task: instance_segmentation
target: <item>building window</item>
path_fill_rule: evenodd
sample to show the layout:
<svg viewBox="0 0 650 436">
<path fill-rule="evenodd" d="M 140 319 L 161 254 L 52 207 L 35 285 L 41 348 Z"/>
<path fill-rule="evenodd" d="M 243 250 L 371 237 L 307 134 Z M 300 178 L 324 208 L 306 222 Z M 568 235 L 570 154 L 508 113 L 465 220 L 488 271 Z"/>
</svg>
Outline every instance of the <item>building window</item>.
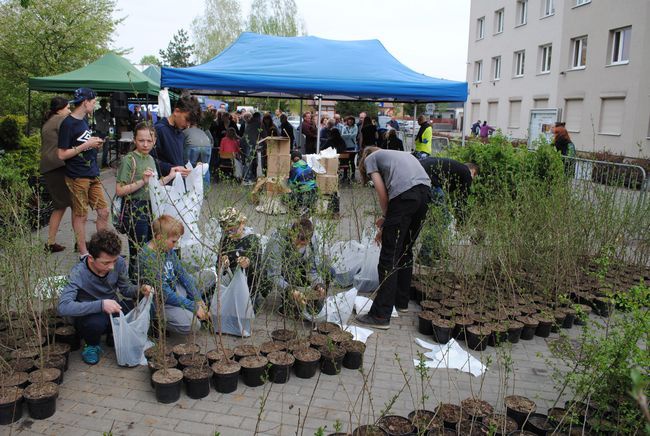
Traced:
<svg viewBox="0 0 650 436">
<path fill-rule="evenodd" d="M 516 129 L 520 127 L 520 119 L 521 109 L 522 103 L 520 99 L 516 101 L 510 101 L 510 109 L 509 114 L 508 127 L 511 128 Z"/>
<path fill-rule="evenodd" d="M 484 38 L 485 17 L 482 17 L 477 19 L 477 34 L 476 39 L 479 40 Z"/>
<path fill-rule="evenodd" d="M 492 58 L 492 74 L 493 80 L 500 80 L 501 76 L 501 58 L 502 57 L 498 56 Z"/>
<path fill-rule="evenodd" d="M 582 120 L 583 104 L 583 99 L 567 99 L 565 104 L 564 119 L 565 117 L 566 128 L 569 132 L 573 132 L 575 133 L 580 132 Z"/>
<path fill-rule="evenodd" d="M 478 120 L 480 116 L 480 104 L 479 102 L 475 102 L 471 104 L 471 115 L 473 120 Z"/>
<path fill-rule="evenodd" d="M 497 123 L 498 115 L 498 102 L 488 102 L 488 113 L 487 118 L 488 124 L 492 123 L 496 124 Z"/>
<path fill-rule="evenodd" d="M 623 120 L 624 114 L 625 98 L 605 98 L 601 99 L 601 106 L 599 126 L 599 133 L 607 135 L 620 135 L 622 131 Z"/>
<path fill-rule="evenodd" d="M 504 29 L 504 9 L 500 9 L 500 10 L 495 11 L 495 32 L 493 33 L 497 34 L 502 33 Z"/>
<path fill-rule="evenodd" d="M 580 6 L 586 4 L 591 3 L 591 0 L 575 0 L 575 6 Z"/>
<path fill-rule="evenodd" d="M 550 72 L 551 67 L 552 49 L 552 44 L 547 44 L 549 45 L 540 46 L 540 56 L 541 60 L 540 69 L 540 73 L 544 74 Z"/>
<path fill-rule="evenodd" d="M 524 73 L 525 61 L 525 51 L 521 50 L 523 51 L 518 51 L 514 53 L 514 77 L 523 77 Z"/>
<path fill-rule="evenodd" d="M 555 0 L 543 0 L 543 12 L 542 16 L 545 17 L 549 16 L 554 15 L 555 11 L 555 5 L 554 7 Z"/>
<path fill-rule="evenodd" d="M 524 25 L 527 23 L 527 18 L 528 0 L 517 0 L 516 17 L 516 24 L 517 26 Z"/>
<path fill-rule="evenodd" d="M 585 68 L 586 64 L 587 54 L 587 36 L 571 39 L 571 69 L 580 69 Z"/>
<path fill-rule="evenodd" d="M 479 84 L 482 80 L 482 61 L 477 61 L 475 62 L 474 75 L 474 82 Z"/>
<path fill-rule="evenodd" d="M 534 100 L 534 105 L 533 107 L 537 109 L 538 108 L 548 108 L 549 106 L 549 99 L 547 98 L 539 98 Z"/>
<path fill-rule="evenodd" d="M 610 36 L 609 47 L 610 57 L 609 59 L 610 65 L 629 63 L 629 47 L 631 39 L 631 27 L 622 28 L 610 31 Z"/>
</svg>

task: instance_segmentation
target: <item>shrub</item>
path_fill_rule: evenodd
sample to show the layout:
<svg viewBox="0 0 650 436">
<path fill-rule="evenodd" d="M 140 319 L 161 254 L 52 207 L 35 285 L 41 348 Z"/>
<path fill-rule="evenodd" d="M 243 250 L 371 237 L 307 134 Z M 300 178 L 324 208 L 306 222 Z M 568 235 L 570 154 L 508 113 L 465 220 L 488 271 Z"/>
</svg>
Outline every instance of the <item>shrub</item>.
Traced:
<svg viewBox="0 0 650 436">
<path fill-rule="evenodd" d="M 0 149 L 7 150 L 15 150 L 19 148 L 21 135 L 18 123 L 14 117 L 8 116 L 0 120 Z"/>
</svg>

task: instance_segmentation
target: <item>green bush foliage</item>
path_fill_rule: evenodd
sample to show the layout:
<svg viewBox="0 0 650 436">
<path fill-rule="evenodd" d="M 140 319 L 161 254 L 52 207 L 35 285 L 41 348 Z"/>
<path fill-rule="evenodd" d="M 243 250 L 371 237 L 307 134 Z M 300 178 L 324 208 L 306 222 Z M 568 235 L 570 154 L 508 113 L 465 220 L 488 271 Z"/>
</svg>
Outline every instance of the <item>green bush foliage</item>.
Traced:
<svg viewBox="0 0 650 436">
<path fill-rule="evenodd" d="M 0 119 L 0 149 L 7 150 L 15 150 L 19 147 L 20 133 L 19 127 L 17 122 L 14 117 L 7 116 Z"/>
<path fill-rule="evenodd" d="M 11 187 L 26 186 L 28 178 L 39 175 L 40 153 L 41 139 L 39 134 L 26 136 L 22 133 L 22 129 L 26 123 L 26 117 L 22 116 L 5 116 L 0 121 L 0 127 L 6 123 L 18 126 L 16 144 L 14 148 L 6 150 L 4 154 L 0 155 L 0 187 L 5 188 Z"/>
<path fill-rule="evenodd" d="M 498 132 L 486 144 L 472 140 L 464 147 L 454 147 L 446 151 L 445 155 L 461 162 L 473 162 L 479 166 L 479 175 L 474 181 L 471 196 L 478 206 L 485 204 L 504 194 L 515 197 L 521 186 L 529 182 L 551 184 L 564 180 L 564 169 L 561 156 L 552 145 L 541 143 L 535 151 L 514 147 L 505 136 Z"/>
</svg>

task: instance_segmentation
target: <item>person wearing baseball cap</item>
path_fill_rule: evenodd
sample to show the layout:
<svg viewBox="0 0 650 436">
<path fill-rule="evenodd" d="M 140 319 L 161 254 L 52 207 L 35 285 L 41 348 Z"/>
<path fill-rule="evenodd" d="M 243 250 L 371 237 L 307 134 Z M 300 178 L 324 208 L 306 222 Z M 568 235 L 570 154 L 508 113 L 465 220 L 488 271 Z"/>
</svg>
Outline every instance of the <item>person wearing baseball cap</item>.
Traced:
<svg viewBox="0 0 650 436">
<path fill-rule="evenodd" d="M 90 88 L 79 88 L 74 91 L 74 95 L 70 103 L 75 105 L 74 109 L 63 121 L 60 127 L 58 142 L 58 157 L 65 162 L 65 181 L 70 191 L 72 203 L 72 223 L 76 238 L 81 259 L 87 256 L 88 252 L 86 247 L 85 234 L 85 227 L 89 207 L 95 210 L 97 214 L 96 227 L 97 231 L 107 228 L 109 211 L 99 176 L 99 169 L 97 159 L 97 150 L 103 146 L 104 140 L 94 135 L 87 122 L 86 118 L 94 112 L 97 94 Z"/>
<path fill-rule="evenodd" d="M 226 269 L 228 265 L 233 271 L 238 266 L 246 270 L 247 280 L 254 309 L 256 313 L 270 290 L 270 286 L 266 277 L 263 266 L 262 251 L 262 245 L 260 236 L 254 233 L 252 228 L 246 226 L 247 218 L 241 211 L 232 207 L 228 207 L 220 211 L 218 218 L 222 233 L 220 249 L 220 260 Z"/>
</svg>

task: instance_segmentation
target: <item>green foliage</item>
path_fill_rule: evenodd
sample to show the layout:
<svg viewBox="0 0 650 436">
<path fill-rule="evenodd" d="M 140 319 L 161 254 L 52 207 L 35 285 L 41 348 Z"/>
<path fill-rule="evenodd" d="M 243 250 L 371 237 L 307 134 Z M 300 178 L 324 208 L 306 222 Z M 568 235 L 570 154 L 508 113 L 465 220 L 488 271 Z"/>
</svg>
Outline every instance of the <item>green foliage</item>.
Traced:
<svg viewBox="0 0 650 436">
<path fill-rule="evenodd" d="M 376 117 L 378 113 L 378 107 L 375 103 L 371 102 L 347 101 L 338 101 L 336 104 L 336 111 L 344 117 L 349 115 L 354 116 L 358 116 L 360 112 L 365 112 L 372 117 Z"/>
<path fill-rule="evenodd" d="M 243 19 L 243 15 L 239 2 L 235 0 L 206 0 L 203 12 L 193 20 L 192 25 L 193 32 L 192 36 L 196 49 L 196 54 L 199 62 L 206 62 L 223 51 L 227 47 L 245 30 L 264 34 L 284 36 L 296 36 L 304 33 L 304 27 L 298 17 L 298 11 L 294 0 L 254 0 L 251 6 L 251 11 L 247 20 Z"/>
<path fill-rule="evenodd" d="M 184 29 L 180 29 L 173 37 L 169 43 L 167 49 L 159 51 L 163 65 L 174 67 L 187 67 L 195 65 L 191 60 L 193 56 L 195 46 L 189 43 L 189 36 Z"/>
<path fill-rule="evenodd" d="M 0 120 L 0 149 L 7 150 L 14 150 L 19 147 L 20 131 L 17 123 L 15 118 L 7 116 Z"/>
<path fill-rule="evenodd" d="M 462 162 L 473 162 L 479 166 L 479 175 L 474 181 L 472 188 L 472 194 L 478 206 L 491 202 L 503 195 L 516 196 L 521 187 L 530 182 L 538 182 L 546 184 L 553 184 L 564 180 L 564 172 L 562 160 L 560 155 L 551 145 L 542 145 L 535 151 L 513 147 L 506 137 L 498 132 L 485 144 L 475 141 L 471 141 L 464 147 L 454 147 L 448 150 L 443 154 Z"/>
<path fill-rule="evenodd" d="M 295 0 L 253 0 L 251 7 L 251 12 L 248 19 L 248 30 L 252 32 L 269 35 L 286 36 L 295 36 L 303 33 L 302 24 L 298 18 L 298 12 Z"/>
<path fill-rule="evenodd" d="M 122 20 L 114 18 L 116 7 L 116 0 L 81 0 L 73 2 L 62 0 L 43 0 L 36 2 L 29 2 L 29 7 L 24 7 L 19 0 L 0 1 L 0 82 L 0 93 L 3 97 L 0 101 L 0 114 L 12 112 L 22 113 L 26 112 L 28 78 L 58 74 L 78 68 L 96 59 L 108 51 L 112 33 Z"/>
<path fill-rule="evenodd" d="M 26 122 L 26 117 L 9 115 L 0 119 L 0 141 L 7 141 L 16 145 L 11 147 L 5 146 L 6 152 L 0 156 L 0 187 L 7 188 L 21 189 L 26 188 L 26 182 L 29 177 L 38 175 L 40 159 L 40 135 L 25 136 L 22 131 Z M 6 125 L 11 126 L 11 139 L 4 135 Z"/>
<path fill-rule="evenodd" d="M 139 64 L 144 65 L 152 65 L 161 66 L 162 64 L 160 60 L 154 55 L 145 55 L 140 59 Z"/>
<path fill-rule="evenodd" d="M 584 327 L 580 341 L 581 346 L 577 348 L 567 342 L 553 351 L 572 368 L 567 372 L 556 366 L 554 373 L 557 382 L 570 388 L 578 401 L 590 402 L 597 406 L 596 418 L 604 418 L 606 412 L 613 411 L 606 419 L 622 434 L 635 434 L 643 428 L 643 420 L 639 408 L 631 394 L 636 386 L 647 386 L 650 375 L 650 355 L 644 345 L 650 340 L 650 312 L 646 309 L 649 302 L 650 290 L 643 282 L 632 288 L 628 293 L 616 292 L 615 299 L 619 300 L 627 311 L 623 313 L 615 312 L 605 324 L 590 322 Z"/>
</svg>

